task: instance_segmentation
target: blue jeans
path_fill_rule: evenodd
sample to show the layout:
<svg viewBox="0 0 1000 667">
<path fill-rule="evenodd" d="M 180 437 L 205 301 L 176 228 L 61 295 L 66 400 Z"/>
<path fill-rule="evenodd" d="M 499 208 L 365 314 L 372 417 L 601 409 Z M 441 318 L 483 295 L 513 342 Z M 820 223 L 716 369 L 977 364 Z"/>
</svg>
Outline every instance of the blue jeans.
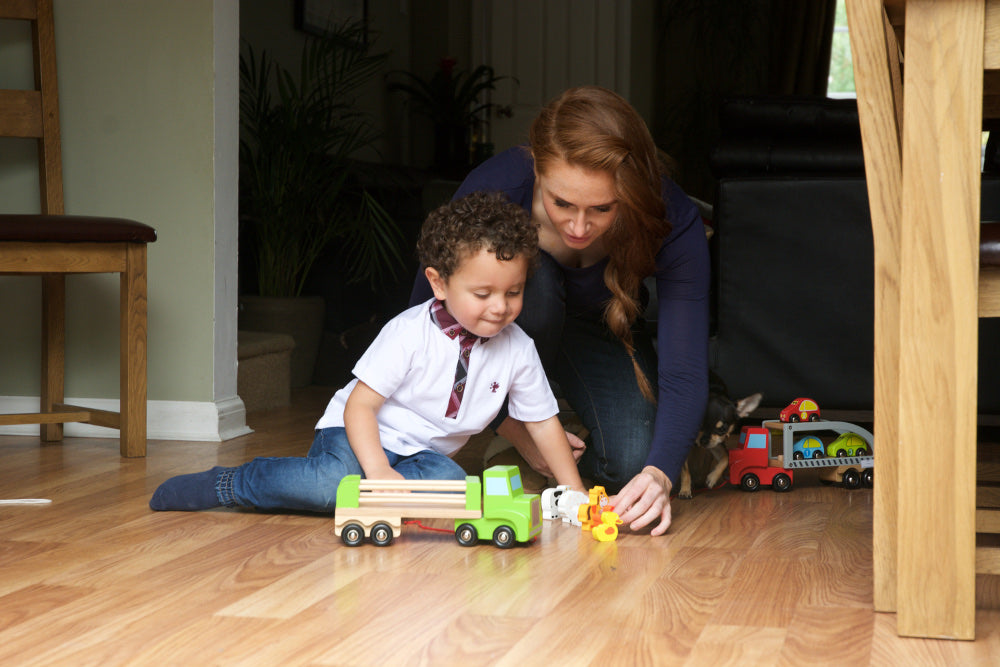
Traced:
<svg viewBox="0 0 1000 667">
<path fill-rule="evenodd" d="M 523 309 L 517 322 L 534 340 L 548 377 L 558 388 L 590 433 L 587 439 L 587 449 L 579 464 L 581 475 L 604 485 L 614 494 L 643 468 L 651 446 L 656 409 L 639 391 L 632 363 L 622 343 L 604 324 L 602 308 L 577 313 L 567 305 L 564 270 L 548 255 L 541 252 L 539 264 L 526 285 Z M 638 320 L 633 330 L 636 359 L 654 388 L 656 384 L 656 355 L 650 335 Z"/>
<path fill-rule="evenodd" d="M 316 431 L 313 443 L 307 457 L 258 457 L 239 467 L 223 472 L 216 488 L 222 504 L 254 507 L 263 510 L 289 510 L 319 512 L 333 512 L 335 508 L 336 491 L 340 481 L 345 475 L 358 474 L 364 477 L 363 471 L 349 444 L 344 427 L 333 427 Z M 449 457 L 430 450 L 424 450 L 412 455 L 402 456 L 386 451 L 391 466 L 407 479 L 465 479 L 466 472 Z"/>
</svg>

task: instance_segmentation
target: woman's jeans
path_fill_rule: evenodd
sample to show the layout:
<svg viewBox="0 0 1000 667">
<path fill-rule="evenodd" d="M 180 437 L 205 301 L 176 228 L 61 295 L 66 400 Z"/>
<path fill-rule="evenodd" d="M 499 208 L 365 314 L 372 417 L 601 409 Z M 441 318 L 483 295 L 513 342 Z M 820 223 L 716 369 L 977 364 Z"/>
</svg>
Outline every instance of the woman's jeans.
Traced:
<svg viewBox="0 0 1000 667">
<path fill-rule="evenodd" d="M 296 510 L 316 512 L 333 512 L 335 508 L 336 491 L 340 481 L 347 474 L 365 475 L 349 444 L 344 427 L 333 427 L 316 431 L 312 446 L 306 457 L 259 457 L 237 468 L 224 470 L 217 481 L 217 491 L 221 504 L 254 507 L 263 510 Z M 430 450 L 425 450 L 412 455 L 402 456 L 386 451 L 390 465 L 406 479 L 465 479 L 466 472 L 449 457 Z"/>
<path fill-rule="evenodd" d="M 656 406 L 644 397 L 638 387 L 632 362 L 623 344 L 604 324 L 601 309 L 587 314 L 572 313 L 567 309 L 564 271 L 547 253 L 540 253 L 539 265 L 526 284 L 523 310 L 516 322 L 533 338 L 549 379 L 568 402 L 589 432 L 587 448 L 578 465 L 582 476 L 603 484 L 613 493 L 642 470 L 650 449 L 655 418 Z M 656 356 L 651 337 L 638 322 L 633 331 L 636 359 L 655 389 Z"/>
</svg>

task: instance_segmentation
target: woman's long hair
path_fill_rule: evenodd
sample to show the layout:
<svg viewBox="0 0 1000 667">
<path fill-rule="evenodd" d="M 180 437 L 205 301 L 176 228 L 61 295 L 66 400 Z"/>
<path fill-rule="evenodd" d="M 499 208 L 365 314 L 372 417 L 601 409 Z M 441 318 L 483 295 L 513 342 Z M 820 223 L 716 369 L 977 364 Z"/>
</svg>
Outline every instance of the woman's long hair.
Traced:
<svg viewBox="0 0 1000 667">
<path fill-rule="evenodd" d="M 611 90 L 595 86 L 570 88 L 544 107 L 530 128 L 530 145 L 537 172 L 544 175 L 549 165 L 560 160 L 585 169 L 605 171 L 613 175 L 619 216 L 602 237 L 610 258 L 604 273 L 604 282 L 613 295 L 605 306 L 604 319 L 611 332 L 621 340 L 632 360 L 638 385 L 644 396 L 655 403 L 655 395 L 649 381 L 635 359 L 632 326 L 640 313 L 639 291 L 642 280 L 655 272 L 655 258 L 662 242 L 671 229 L 662 197 L 661 180 L 665 166 L 644 121 L 626 100 Z"/>
</svg>

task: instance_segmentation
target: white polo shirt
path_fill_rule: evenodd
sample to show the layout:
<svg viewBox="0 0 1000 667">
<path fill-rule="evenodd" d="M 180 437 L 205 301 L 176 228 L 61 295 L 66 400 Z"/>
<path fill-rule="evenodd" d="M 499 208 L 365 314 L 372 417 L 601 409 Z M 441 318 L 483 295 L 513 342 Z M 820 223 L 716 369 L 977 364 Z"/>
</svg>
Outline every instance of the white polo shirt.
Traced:
<svg viewBox="0 0 1000 667">
<path fill-rule="evenodd" d="M 472 348 L 463 398 L 456 418 L 445 417 L 460 352 L 459 340 L 448 337 L 429 315 L 433 299 L 405 311 L 387 323 L 353 369 L 356 378 L 334 395 L 315 428 L 344 427 L 344 406 L 358 379 L 384 397 L 385 401 L 377 416 L 382 448 L 401 455 L 409 455 L 428 448 L 448 456 L 462 447 L 470 437 L 482 431 L 498 414 L 505 396 L 509 396 L 508 411 L 511 417 L 526 422 L 542 421 L 558 413 L 558 405 L 548 383 L 532 339 L 513 323 L 488 340 L 479 339 Z"/>
</svg>

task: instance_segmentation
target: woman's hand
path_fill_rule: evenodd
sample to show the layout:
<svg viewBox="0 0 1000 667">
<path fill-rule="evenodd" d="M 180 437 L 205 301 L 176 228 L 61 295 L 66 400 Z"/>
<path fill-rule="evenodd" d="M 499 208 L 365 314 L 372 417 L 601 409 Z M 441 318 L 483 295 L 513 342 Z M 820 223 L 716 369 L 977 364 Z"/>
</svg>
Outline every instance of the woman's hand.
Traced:
<svg viewBox="0 0 1000 667">
<path fill-rule="evenodd" d="M 671 514 L 670 495 L 672 488 L 671 480 L 658 468 L 647 465 L 643 470 L 625 485 L 618 494 L 610 499 L 615 511 L 624 523 L 632 530 L 640 530 L 659 519 L 659 523 L 653 526 L 650 535 L 655 536 L 664 534 L 671 525 Z"/>
</svg>

